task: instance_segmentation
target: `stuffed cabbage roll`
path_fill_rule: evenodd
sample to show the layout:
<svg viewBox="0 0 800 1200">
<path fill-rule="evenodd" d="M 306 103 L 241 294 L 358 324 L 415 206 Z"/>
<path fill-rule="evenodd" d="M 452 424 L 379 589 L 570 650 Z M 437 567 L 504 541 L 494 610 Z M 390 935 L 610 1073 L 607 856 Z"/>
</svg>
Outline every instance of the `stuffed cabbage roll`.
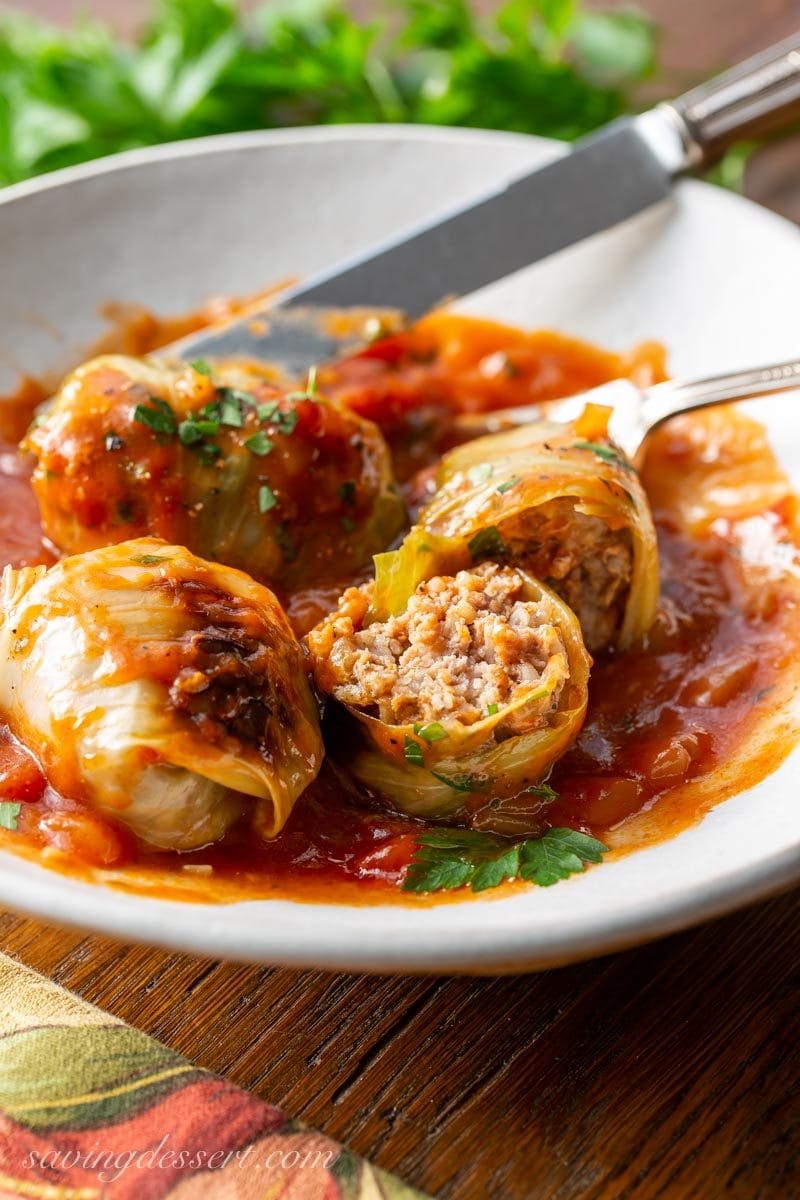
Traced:
<svg viewBox="0 0 800 1200">
<path fill-rule="evenodd" d="M 378 557 L 376 580 L 344 593 L 337 611 L 322 621 L 306 638 L 318 689 L 345 707 L 355 736 L 352 743 L 337 737 L 346 768 L 356 779 L 406 813 L 431 818 L 476 816 L 484 828 L 506 829 L 509 820 L 532 827 L 550 792 L 540 787 L 554 762 L 577 736 L 585 715 L 590 662 L 575 615 L 555 594 L 522 569 L 487 561 L 473 566 L 458 545 L 414 529 L 400 550 Z"/>
<path fill-rule="evenodd" d="M 389 544 L 405 522 L 404 506 L 394 486 L 389 453 L 380 431 L 372 422 L 331 405 L 317 394 L 313 379 L 306 391 L 290 392 L 276 388 L 265 369 L 231 365 L 214 370 L 203 362 L 171 367 L 157 361 L 111 356 L 89 362 L 73 373 L 35 421 L 22 447 L 35 457 L 33 483 L 47 536 L 64 552 L 75 553 L 145 535 L 156 535 L 206 557 L 244 570 L 262 582 L 289 588 L 354 571 Z"/>
<path fill-rule="evenodd" d="M 125 823 L 142 841 L 160 849 L 189 850 L 218 840 L 239 817 L 249 813 L 255 831 L 270 839 L 282 828 L 298 796 L 317 775 L 323 752 L 316 708 L 305 672 L 301 648 L 273 594 L 240 572 L 203 561 L 185 549 L 154 539 L 140 539 L 65 559 L 55 566 L 5 570 L 0 592 L 0 718 L 35 757 L 53 788 Z"/>
<path fill-rule="evenodd" d="M 648 630 L 656 614 L 659 582 L 656 536 L 648 503 L 635 468 L 607 438 L 608 410 L 592 404 L 577 422 L 567 425 L 541 422 L 478 438 L 446 453 L 435 476 L 433 497 L 420 513 L 419 523 L 431 533 L 459 539 L 467 544 L 475 563 L 488 558 L 522 566 L 557 592 L 578 615 L 587 647 L 594 653 L 610 646 L 627 647 Z"/>
</svg>

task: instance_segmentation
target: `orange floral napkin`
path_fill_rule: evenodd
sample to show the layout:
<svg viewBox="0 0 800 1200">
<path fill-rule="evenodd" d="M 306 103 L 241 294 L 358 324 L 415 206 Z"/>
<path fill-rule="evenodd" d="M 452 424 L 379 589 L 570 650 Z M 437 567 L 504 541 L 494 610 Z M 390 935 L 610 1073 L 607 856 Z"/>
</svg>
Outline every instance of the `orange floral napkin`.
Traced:
<svg viewBox="0 0 800 1200">
<path fill-rule="evenodd" d="M 43 1200 L 228 1200 L 427 1200 L 422 1194 L 347 1151 L 338 1144 L 287 1119 L 281 1111 L 187 1061 L 159 1043 L 0 954 L 0 1198 Z"/>
</svg>

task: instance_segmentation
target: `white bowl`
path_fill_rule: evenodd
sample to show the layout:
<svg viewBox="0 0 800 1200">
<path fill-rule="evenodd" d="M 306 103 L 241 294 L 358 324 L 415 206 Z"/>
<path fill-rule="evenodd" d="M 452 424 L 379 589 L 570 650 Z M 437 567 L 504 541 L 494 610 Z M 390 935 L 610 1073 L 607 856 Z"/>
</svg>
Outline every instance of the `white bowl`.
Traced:
<svg viewBox="0 0 800 1200">
<path fill-rule="evenodd" d="M 20 371 L 34 372 L 68 361 L 102 332 L 97 308 L 107 300 L 139 301 L 162 313 L 180 312 L 214 293 L 243 294 L 290 275 L 303 275 L 559 153 L 558 146 L 535 139 L 486 132 L 392 127 L 338 127 L 229 137 L 137 152 L 0 192 L 0 394 L 10 389 Z M 6 854 L 0 855 L 0 902 L 40 916 L 126 938 L 224 958 L 358 970 L 483 972 L 546 967 L 611 950 L 677 929 L 785 888 L 800 877 L 800 806 L 797 802 L 798 754 L 794 753 L 760 785 L 717 806 L 702 822 L 671 840 L 606 864 L 548 890 L 528 889 L 507 898 L 475 899 L 428 908 L 330 905 L 266 901 L 210 906 L 146 898 L 73 881 Z M 683 182 L 670 203 L 469 299 L 464 308 L 531 326 L 546 324 L 620 348 L 647 337 L 667 342 L 675 373 L 708 372 L 796 356 L 799 350 L 795 281 L 800 275 L 800 234 L 795 227 L 741 199 L 697 182 Z M 794 415 L 795 396 L 759 402 L 758 415 L 769 427 L 783 464 L 800 486 L 800 417 Z"/>
</svg>

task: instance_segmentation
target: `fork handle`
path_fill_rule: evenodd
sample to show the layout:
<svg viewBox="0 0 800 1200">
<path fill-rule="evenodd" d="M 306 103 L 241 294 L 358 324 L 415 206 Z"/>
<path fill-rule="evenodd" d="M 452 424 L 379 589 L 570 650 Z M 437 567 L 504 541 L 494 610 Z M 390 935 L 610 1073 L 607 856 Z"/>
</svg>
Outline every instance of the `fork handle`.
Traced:
<svg viewBox="0 0 800 1200">
<path fill-rule="evenodd" d="M 800 117 L 800 31 L 674 100 L 659 106 L 677 125 L 683 141 L 689 166 L 694 168 L 712 163 L 733 143 L 759 136 Z"/>
<path fill-rule="evenodd" d="M 657 384 L 642 392 L 643 404 L 644 435 L 668 418 L 698 408 L 704 408 L 736 400 L 779 393 L 800 388 L 800 359 L 779 364 L 687 381 L 668 381 Z"/>
</svg>

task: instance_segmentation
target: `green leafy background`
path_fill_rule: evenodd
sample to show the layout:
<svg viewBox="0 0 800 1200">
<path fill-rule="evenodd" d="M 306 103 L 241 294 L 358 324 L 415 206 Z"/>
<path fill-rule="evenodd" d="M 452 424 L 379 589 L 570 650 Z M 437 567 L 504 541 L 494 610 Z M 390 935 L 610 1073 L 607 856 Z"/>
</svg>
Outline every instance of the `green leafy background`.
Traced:
<svg viewBox="0 0 800 1200">
<path fill-rule="evenodd" d="M 585 9 L 578 0 L 509 0 L 480 20 L 467 0 L 404 0 L 369 4 L 369 20 L 356 20 L 341 0 L 275 0 L 246 17 L 236 0 L 157 0 L 147 27 L 135 43 L 122 42 L 105 26 L 87 19 L 69 30 L 55 28 L 12 9 L 0 9 L 0 183 L 9 183 L 116 151 L 195 136 L 301 124 L 398 121 L 500 128 L 572 140 L 636 105 L 637 88 L 656 71 L 656 32 L 649 21 L 632 9 L 607 12 Z"/>
</svg>

